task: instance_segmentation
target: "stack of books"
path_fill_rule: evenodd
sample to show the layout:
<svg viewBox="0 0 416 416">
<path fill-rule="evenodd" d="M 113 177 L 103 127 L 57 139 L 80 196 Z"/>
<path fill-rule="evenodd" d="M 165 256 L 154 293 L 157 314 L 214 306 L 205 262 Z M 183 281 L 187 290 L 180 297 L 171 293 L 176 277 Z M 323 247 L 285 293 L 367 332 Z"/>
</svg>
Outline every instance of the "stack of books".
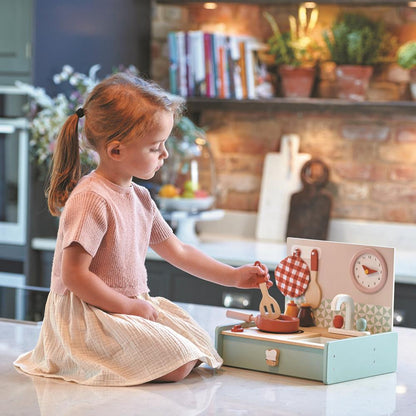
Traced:
<svg viewBox="0 0 416 416">
<path fill-rule="evenodd" d="M 197 97 L 247 99 L 253 99 L 257 97 L 256 88 L 262 64 L 258 57 L 258 51 L 268 48 L 252 37 L 228 35 L 221 33 L 209 33 L 198 30 L 193 31 L 180 31 L 168 33 L 169 58 L 170 62 L 169 71 L 170 89 L 172 93 L 186 97 Z"/>
</svg>

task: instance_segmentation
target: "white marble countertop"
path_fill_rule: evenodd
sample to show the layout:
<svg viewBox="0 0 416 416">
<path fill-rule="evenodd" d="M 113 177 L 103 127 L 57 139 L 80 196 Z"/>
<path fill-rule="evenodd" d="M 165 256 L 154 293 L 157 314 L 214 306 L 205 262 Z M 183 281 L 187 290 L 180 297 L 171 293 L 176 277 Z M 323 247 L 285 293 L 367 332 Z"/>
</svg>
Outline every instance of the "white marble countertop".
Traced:
<svg viewBox="0 0 416 416">
<path fill-rule="evenodd" d="M 328 386 L 319 382 L 227 367 L 223 367 L 215 372 L 207 367 L 201 367 L 194 371 L 183 382 L 164 384 L 149 384 L 131 387 L 88 387 L 57 380 L 26 376 L 17 372 L 12 363 L 17 355 L 34 347 L 40 330 L 40 325 L 11 321 L 0 320 L 0 414 L 4 416 L 19 415 L 23 416 L 88 415 L 155 415 L 183 416 L 192 415 L 263 415 L 309 415 L 344 416 L 359 415 L 373 416 L 388 415 L 413 415 L 416 408 L 416 356 L 413 349 L 416 344 L 416 329 L 395 328 L 399 335 L 397 372 Z M 189 304 L 180 304 L 214 337 L 215 326 L 231 323 L 226 317 L 224 308 Z"/>
</svg>

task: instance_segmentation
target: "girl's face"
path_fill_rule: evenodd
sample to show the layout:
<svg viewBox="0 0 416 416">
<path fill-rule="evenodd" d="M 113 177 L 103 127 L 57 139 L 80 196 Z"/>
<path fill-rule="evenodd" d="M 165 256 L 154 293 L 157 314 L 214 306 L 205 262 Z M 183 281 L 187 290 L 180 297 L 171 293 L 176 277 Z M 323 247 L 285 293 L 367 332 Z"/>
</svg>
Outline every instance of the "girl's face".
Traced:
<svg viewBox="0 0 416 416">
<path fill-rule="evenodd" d="M 168 155 L 165 145 L 173 127 L 173 115 L 165 111 L 160 111 L 154 115 L 156 118 L 154 126 L 141 138 L 135 138 L 124 145 L 122 151 L 124 155 L 122 163 L 122 169 L 127 175 L 136 177 L 143 180 L 151 179 L 162 166 Z"/>
</svg>

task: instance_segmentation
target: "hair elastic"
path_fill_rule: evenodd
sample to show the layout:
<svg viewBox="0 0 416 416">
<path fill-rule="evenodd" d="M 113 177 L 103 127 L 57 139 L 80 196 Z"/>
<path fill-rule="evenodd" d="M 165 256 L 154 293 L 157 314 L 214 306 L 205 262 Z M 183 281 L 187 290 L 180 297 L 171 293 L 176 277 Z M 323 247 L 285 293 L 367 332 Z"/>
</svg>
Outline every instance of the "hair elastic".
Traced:
<svg viewBox="0 0 416 416">
<path fill-rule="evenodd" d="M 76 110 L 76 115 L 77 113 L 78 118 L 82 118 L 85 114 L 84 109 L 81 107 Z"/>
</svg>

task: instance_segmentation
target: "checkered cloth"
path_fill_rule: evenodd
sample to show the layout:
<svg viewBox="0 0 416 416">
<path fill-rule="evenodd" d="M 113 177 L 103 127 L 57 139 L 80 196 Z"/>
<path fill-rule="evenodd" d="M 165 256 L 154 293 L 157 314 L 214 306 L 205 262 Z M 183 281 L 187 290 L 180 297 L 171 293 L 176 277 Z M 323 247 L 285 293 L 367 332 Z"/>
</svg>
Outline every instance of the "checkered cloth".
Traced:
<svg viewBox="0 0 416 416">
<path fill-rule="evenodd" d="M 310 279 L 310 272 L 308 266 L 298 253 L 294 253 L 293 255 L 287 257 L 279 263 L 275 270 L 275 277 L 277 286 L 283 295 L 293 297 L 298 297 L 303 294 L 308 286 Z"/>
</svg>

